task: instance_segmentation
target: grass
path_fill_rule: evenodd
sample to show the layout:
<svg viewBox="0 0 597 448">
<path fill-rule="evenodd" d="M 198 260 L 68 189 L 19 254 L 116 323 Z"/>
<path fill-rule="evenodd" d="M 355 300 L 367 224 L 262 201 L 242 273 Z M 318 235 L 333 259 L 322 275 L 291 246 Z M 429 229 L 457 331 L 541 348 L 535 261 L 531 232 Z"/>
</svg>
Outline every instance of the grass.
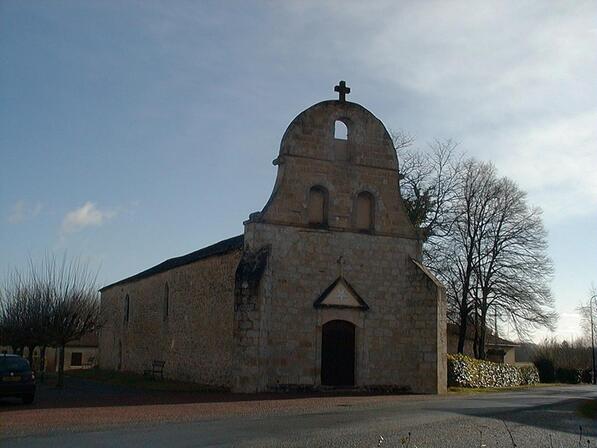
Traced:
<svg viewBox="0 0 597 448">
<path fill-rule="evenodd" d="M 580 405 L 578 409 L 578 413 L 582 416 L 586 418 L 593 419 L 597 418 L 597 400 L 589 400 L 585 401 Z"/>
<path fill-rule="evenodd" d="M 73 370 L 65 372 L 65 376 L 99 382 L 107 384 L 130 387 L 147 390 L 159 391 L 182 392 L 221 392 L 225 391 L 224 389 L 195 383 L 170 380 L 155 380 L 149 377 L 130 372 L 121 372 L 97 369 L 84 369 L 80 370 Z"/>
<path fill-rule="evenodd" d="M 504 387 L 471 388 L 463 387 L 449 387 L 447 391 L 451 394 L 461 394 L 466 395 L 466 394 L 489 393 L 495 393 L 513 391 L 520 391 L 531 390 L 546 387 L 563 386 L 568 385 L 561 383 L 540 383 L 532 385 L 527 385 Z"/>
</svg>

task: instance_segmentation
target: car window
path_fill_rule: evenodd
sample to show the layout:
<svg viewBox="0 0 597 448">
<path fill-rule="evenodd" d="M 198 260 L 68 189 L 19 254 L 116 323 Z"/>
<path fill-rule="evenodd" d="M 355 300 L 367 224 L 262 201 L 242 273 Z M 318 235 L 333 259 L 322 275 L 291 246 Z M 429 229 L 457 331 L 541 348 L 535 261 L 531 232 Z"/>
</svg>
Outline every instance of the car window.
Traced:
<svg viewBox="0 0 597 448">
<path fill-rule="evenodd" d="M 19 371 L 17 372 L 29 371 L 30 369 L 28 361 L 22 358 L 14 357 L 0 357 L 0 371 Z"/>
</svg>

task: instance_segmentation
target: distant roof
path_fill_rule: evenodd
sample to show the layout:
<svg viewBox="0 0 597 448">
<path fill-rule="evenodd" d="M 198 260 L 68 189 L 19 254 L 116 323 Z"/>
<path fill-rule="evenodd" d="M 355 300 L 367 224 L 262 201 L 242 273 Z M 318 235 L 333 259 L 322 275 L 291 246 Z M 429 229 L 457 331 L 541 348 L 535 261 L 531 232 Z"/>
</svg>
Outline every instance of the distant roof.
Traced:
<svg viewBox="0 0 597 448">
<path fill-rule="evenodd" d="M 88 333 L 84 335 L 78 340 L 68 342 L 65 346 L 72 347 L 98 347 L 98 336 L 97 332 L 91 332 L 93 333 Z"/>
<path fill-rule="evenodd" d="M 497 347 L 501 346 L 506 347 L 514 347 L 519 345 L 518 343 L 504 339 L 498 336 L 497 341 L 493 332 L 490 328 L 487 328 L 486 337 L 486 345 L 488 346 Z M 459 334 L 459 327 L 457 324 L 449 322 L 447 325 L 447 330 L 448 334 L 457 335 Z M 472 325 L 468 325 L 467 328 L 466 340 L 473 340 L 474 336 L 474 329 Z"/>
<path fill-rule="evenodd" d="M 169 259 L 155 266 L 132 276 L 100 288 L 100 292 L 112 287 L 149 277 L 158 273 L 164 272 L 171 269 L 182 266 L 216 255 L 221 255 L 236 249 L 242 248 L 244 241 L 244 235 L 240 235 L 224 240 L 207 247 L 203 248 L 182 256 Z"/>
</svg>

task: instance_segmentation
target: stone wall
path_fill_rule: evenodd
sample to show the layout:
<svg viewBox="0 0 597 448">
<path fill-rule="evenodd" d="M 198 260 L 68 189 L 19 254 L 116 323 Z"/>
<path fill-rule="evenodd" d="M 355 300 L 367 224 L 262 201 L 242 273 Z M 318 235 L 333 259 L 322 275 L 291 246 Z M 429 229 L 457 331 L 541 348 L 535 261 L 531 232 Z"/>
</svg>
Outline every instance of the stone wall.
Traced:
<svg viewBox="0 0 597 448">
<path fill-rule="evenodd" d="M 222 256 L 214 256 L 164 272 L 152 273 L 147 278 L 117 284 L 102 291 L 102 312 L 108 321 L 100 336 L 100 366 L 142 372 L 155 358 L 166 361 L 165 373 L 168 377 L 215 385 L 227 385 L 240 392 L 264 391 L 288 386 L 317 387 L 321 382 L 321 327 L 330 320 L 346 320 L 355 326 L 355 385 L 403 387 L 419 393 L 440 393 L 446 390 L 446 308 L 442 285 L 420 264 L 422 247 L 419 233 L 408 219 L 399 191 L 398 162 L 389 132 L 375 116 L 358 104 L 338 101 L 323 101 L 298 115 L 285 132 L 277 160 L 278 172 L 272 195 L 261 212 L 253 214 L 245 224 L 244 248 Z M 358 308 L 343 306 L 314 307 L 314 303 L 340 275 L 367 305 Z M 358 216 L 358 197 L 371 197 L 372 213 Z M 165 282 L 169 285 L 171 310 L 167 321 L 162 318 Z M 343 121 L 349 131 L 347 140 L 334 138 L 335 120 Z M 316 205 L 310 198 L 317 197 L 322 209 L 312 215 L 326 218 L 314 223 L 309 212 Z M 130 296 L 130 319 L 125 323 L 125 296 Z M 365 215 L 372 224 L 360 229 L 357 224 Z"/>
<path fill-rule="evenodd" d="M 253 252 L 268 247 L 269 259 L 257 293 L 249 302 L 236 307 L 235 330 L 236 349 L 234 374 L 236 390 L 245 391 L 275 389 L 280 385 L 319 386 L 321 379 L 321 341 L 322 325 L 337 318 L 355 324 L 356 386 L 403 386 L 417 392 L 438 393 L 446 390 L 446 313 L 443 288 L 420 263 L 422 246 L 419 234 L 408 218 L 399 191 L 398 162 L 391 138 L 384 126 L 374 115 L 358 104 L 339 101 L 325 101 L 309 108 L 296 117 L 285 132 L 277 159 L 278 173 L 272 194 L 262 211 L 252 215 L 245 225 L 245 250 Z M 367 304 L 368 310 L 335 307 L 314 309 L 314 302 L 341 274 Z M 373 198 L 373 225 L 363 232 L 357 228 L 357 199 L 364 191 Z M 315 227 L 310 219 L 310 190 L 326 191 L 325 219 Z M 348 126 L 347 140 L 335 139 L 334 132 L 336 119 Z"/>
<path fill-rule="evenodd" d="M 358 193 L 368 191 L 375 199 L 374 234 L 379 235 L 390 235 L 416 239 L 418 236 L 405 211 L 399 192 L 398 163 L 391 139 L 384 126 L 375 116 L 358 104 L 326 101 L 309 108 L 293 120 L 283 137 L 279 155 L 275 161 L 278 166 L 278 174 L 272 195 L 262 211 L 254 220 L 283 225 L 308 226 L 308 195 L 312 186 L 323 186 L 329 193 L 329 230 L 349 230 L 355 227 L 355 203 Z M 338 140 L 334 138 L 334 123 L 339 118 L 348 125 L 349 140 Z"/>
<path fill-rule="evenodd" d="M 233 345 L 233 314 L 234 274 L 242 252 L 238 249 L 222 255 L 216 255 L 135 281 L 116 285 L 103 290 L 101 296 L 101 310 L 105 325 L 100 332 L 99 345 L 99 362 L 101 368 L 136 372 L 140 373 L 151 366 L 152 360 L 165 360 L 164 375 L 169 378 L 225 387 L 231 386 L 231 360 Z M 164 319 L 164 299 L 166 282 L 168 286 L 168 317 Z M 129 295 L 129 320 L 125 323 L 125 297 Z"/>
<path fill-rule="evenodd" d="M 356 327 L 356 386 L 390 385 L 410 388 L 413 392 L 438 393 L 445 391 L 446 379 L 445 298 L 441 289 L 410 258 L 418 252 L 418 241 L 368 235 L 352 232 L 330 232 L 326 230 L 304 229 L 250 222 L 246 227 L 245 244 L 250 247 L 271 246 L 267 268 L 261 282 L 259 299 L 255 311 L 237 315 L 245 347 L 240 347 L 245 354 L 234 358 L 243 363 L 235 368 L 235 389 L 245 391 L 273 389 L 280 385 L 318 386 L 320 382 L 321 326 L 329 320 L 340 319 L 352 322 Z M 338 259 L 341 255 L 344 261 L 343 276 L 371 308 L 366 311 L 347 309 L 314 309 L 313 302 L 339 275 Z"/>
<path fill-rule="evenodd" d="M 381 121 L 360 105 L 341 101 L 325 101 L 309 108 L 296 117 L 285 132 L 277 159 L 278 173 L 272 194 L 262 211 L 253 215 L 245 224 L 245 251 L 268 248 L 269 258 L 258 292 L 251 300 L 250 310 L 236 312 L 235 339 L 242 342 L 235 360 L 235 389 L 245 391 L 275 389 L 281 385 L 318 386 L 321 380 L 321 326 L 330 320 L 341 319 L 355 324 L 355 381 L 357 386 L 393 385 L 407 387 L 416 392 L 436 393 L 445 391 L 446 378 L 445 299 L 442 286 L 416 261 L 421 259 L 421 242 L 404 209 L 399 189 L 398 162 L 391 138 Z M 312 304 L 341 275 L 368 304 L 369 310 L 331 307 L 317 310 Z M 356 199 L 363 192 L 370 194 L 374 202 L 372 226 L 365 232 L 358 230 L 356 224 Z M 310 192 L 314 188 L 326 191 L 325 221 L 315 228 L 310 221 L 309 210 Z M 335 139 L 334 126 L 337 119 L 348 127 L 348 139 Z"/>
</svg>

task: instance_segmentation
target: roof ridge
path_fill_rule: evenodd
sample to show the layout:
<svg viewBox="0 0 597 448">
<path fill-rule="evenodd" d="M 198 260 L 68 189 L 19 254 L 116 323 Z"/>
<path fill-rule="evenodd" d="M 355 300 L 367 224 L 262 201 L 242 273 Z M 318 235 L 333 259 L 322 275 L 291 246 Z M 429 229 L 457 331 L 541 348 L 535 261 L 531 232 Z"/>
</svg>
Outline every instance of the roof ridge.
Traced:
<svg viewBox="0 0 597 448">
<path fill-rule="evenodd" d="M 170 258 L 152 267 L 126 278 L 103 287 L 99 291 L 101 292 L 111 287 L 128 283 L 145 278 L 149 277 L 158 273 L 164 272 L 174 268 L 186 265 L 212 256 L 221 255 L 231 251 L 242 247 L 244 243 L 244 233 L 237 236 L 223 240 L 211 245 L 181 256 Z"/>
</svg>

